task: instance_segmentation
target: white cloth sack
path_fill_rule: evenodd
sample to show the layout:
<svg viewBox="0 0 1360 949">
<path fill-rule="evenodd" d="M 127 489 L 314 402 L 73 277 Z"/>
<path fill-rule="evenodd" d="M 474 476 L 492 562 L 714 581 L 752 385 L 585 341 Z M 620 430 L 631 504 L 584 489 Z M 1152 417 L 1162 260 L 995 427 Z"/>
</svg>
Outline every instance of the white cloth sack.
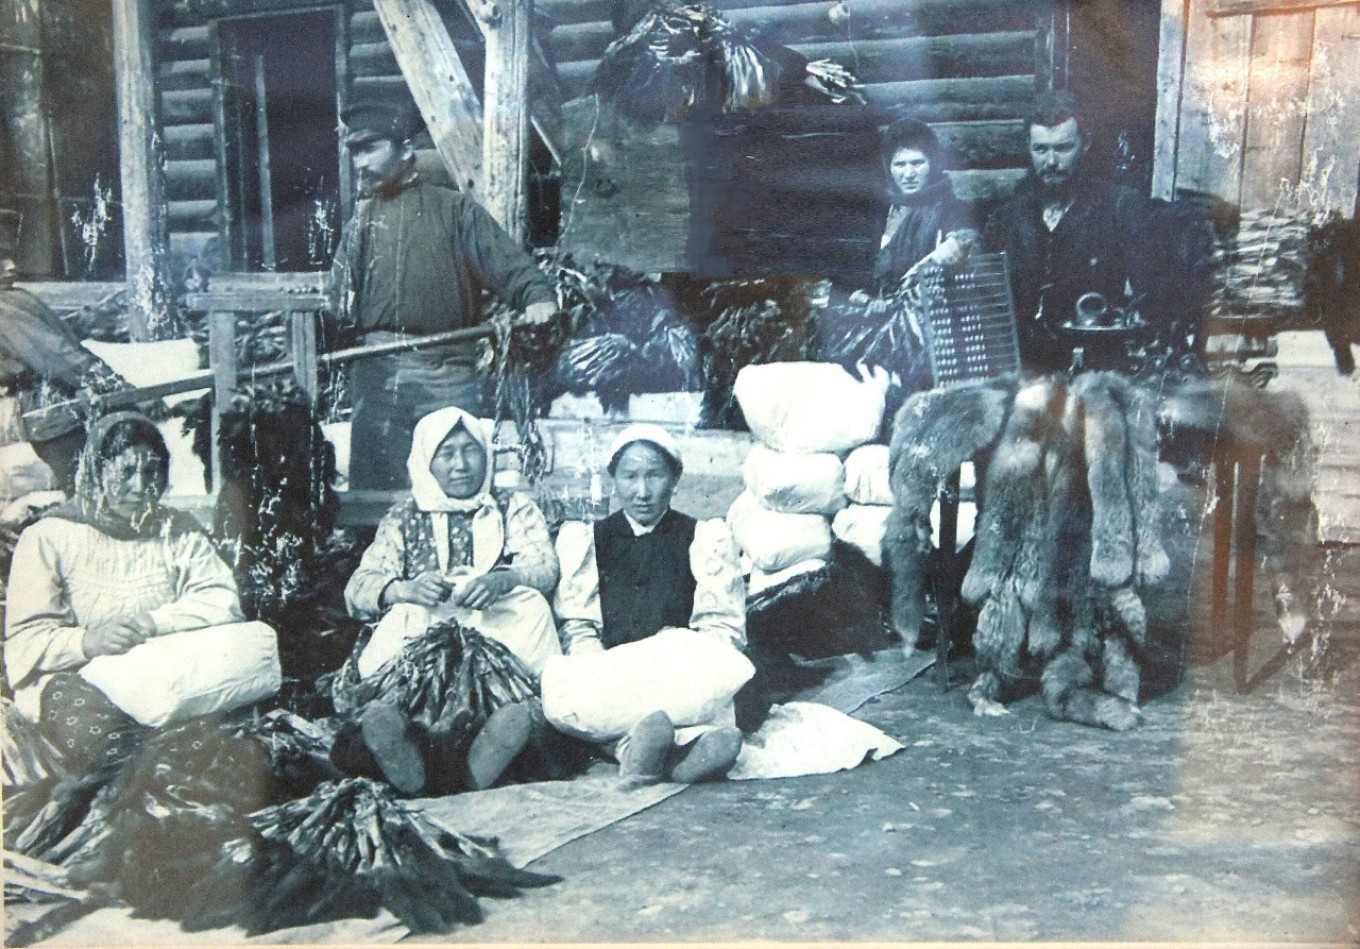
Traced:
<svg viewBox="0 0 1360 949">
<path fill-rule="evenodd" d="M 852 503 L 871 505 L 893 505 L 893 499 L 889 477 L 889 463 L 890 451 L 888 445 L 872 444 L 862 446 L 851 452 L 844 462 L 845 476 L 845 492 Z"/>
<path fill-rule="evenodd" d="M 743 477 L 746 488 L 768 508 L 784 513 L 833 514 L 845 506 L 845 469 L 837 455 L 829 453 L 785 453 L 757 444 L 749 453 L 743 466 Z"/>
<path fill-rule="evenodd" d="M 738 545 L 756 568 L 766 573 L 774 573 L 805 560 L 829 558 L 832 539 L 828 519 L 821 515 L 780 513 L 765 507 L 750 491 L 744 491 L 734 502 L 728 512 L 726 520 Z"/>
<path fill-rule="evenodd" d="M 877 381 L 860 382 L 835 363 L 789 362 L 751 365 L 741 369 L 734 384 L 734 392 L 750 430 L 761 442 L 780 451 L 809 453 L 826 452 L 841 453 L 874 439 L 878 434 L 885 406 L 884 390 Z"/>
<path fill-rule="evenodd" d="M 200 357 L 198 344 L 191 338 L 131 343 L 115 343 L 92 340 L 82 340 L 82 345 L 134 386 L 145 387 L 181 379 L 200 371 Z M 165 401 L 171 405 L 198 398 L 209 390 L 205 388 L 165 397 Z"/>
<path fill-rule="evenodd" d="M 553 657 L 546 663 L 541 680 L 543 710 L 549 722 L 564 733 L 599 743 L 622 737 L 636 722 L 653 711 L 664 711 L 677 726 L 705 725 L 723 713 L 738 690 L 754 675 L 754 666 L 740 651 L 712 636 L 685 629 L 670 628 L 645 639 L 599 652 Z"/>
<path fill-rule="evenodd" d="M 886 532 L 886 522 L 892 509 L 888 506 L 852 504 L 837 514 L 832 523 L 832 531 L 836 538 L 860 550 L 877 566 L 882 567 L 884 562 L 883 540 Z"/>
<path fill-rule="evenodd" d="M 816 703 L 795 701 L 773 707 L 768 718 L 757 732 L 746 738 L 736 763 L 728 775 L 729 780 L 790 777 L 827 773 L 853 768 L 867 760 L 879 760 L 901 750 L 904 746 L 880 730 L 828 706 Z"/>
<path fill-rule="evenodd" d="M 276 694 L 282 683 L 277 637 L 273 629 L 259 621 L 210 627 L 155 637 L 120 655 L 95 657 L 80 670 L 81 677 L 143 726 L 160 727 L 205 714 L 232 710 Z"/>
<path fill-rule="evenodd" d="M 796 577 L 822 570 L 828 565 L 826 560 L 816 558 L 800 562 L 778 571 L 768 573 L 757 568 L 752 569 L 748 583 L 748 594 L 753 596 L 780 585 Z"/>
</svg>

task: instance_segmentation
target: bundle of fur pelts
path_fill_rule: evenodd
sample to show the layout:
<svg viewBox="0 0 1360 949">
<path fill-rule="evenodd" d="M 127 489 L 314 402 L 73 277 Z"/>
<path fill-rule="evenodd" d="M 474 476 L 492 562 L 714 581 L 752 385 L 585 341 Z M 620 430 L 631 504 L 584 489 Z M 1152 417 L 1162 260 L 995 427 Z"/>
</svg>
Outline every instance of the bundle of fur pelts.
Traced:
<svg viewBox="0 0 1360 949">
<path fill-rule="evenodd" d="M 1005 687 L 1038 674 L 1048 709 L 1055 717 L 1122 730 L 1136 723 L 1140 675 L 1137 656 L 1146 635 L 1146 616 L 1137 588 L 1164 578 L 1170 565 L 1158 534 L 1155 398 L 1117 373 L 1090 373 L 1069 384 L 1053 376 L 1016 388 L 1013 382 L 932 391 L 912 397 L 898 414 L 893 441 L 894 510 L 887 544 L 894 582 L 894 626 L 911 643 L 924 613 L 924 586 L 932 551 L 928 516 L 941 484 L 961 463 L 989 448 L 993 449 L 983 480 L 973 559 L 960 591 L 963 599 L 980 611 L 974 641 L 980 674 L 968 694 L 977 714 L 999 714 Z"/>
<path fill-rule="evenodd" d="M 885 558 L 892 575 L 892 627 L 910 648 L 916 646 L 925 612 L 926 579 L 932 552 L 930 512 L 947 479 L 964 463 L 991 446 L 999 436 L 1016 389 L 1014 378 L 983 385 L 970 385 L 919 392 L 908 399 L 895 416 L 890 446 L 889 473 L 893 505 L 887 520 L 883 545 Z"/>
</svg>

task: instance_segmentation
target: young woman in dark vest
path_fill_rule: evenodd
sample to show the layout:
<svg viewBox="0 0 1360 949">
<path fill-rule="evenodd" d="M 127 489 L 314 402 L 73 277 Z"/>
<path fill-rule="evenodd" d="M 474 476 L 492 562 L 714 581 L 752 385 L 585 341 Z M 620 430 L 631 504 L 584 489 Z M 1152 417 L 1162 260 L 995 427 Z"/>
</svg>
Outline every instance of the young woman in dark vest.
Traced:
<svg viewBox="0 0 1360 949">
<path fill-rule="evenodd" d="M 563 649 L 568 655 L 607 649 L 647 638 L 666 628 L 685 628 L 742 649 L 745 645 L 745 587 L 735 544 L 723 520 L 696 520 L 669 507 L 684 466 L 677 442 L 666 430 L 654 425 L 630 425 L 612 443 L 607 469 L 621 509 L 594 525 L 572 521 L 563 525 L 556 543 L 563 574 L 554 603 Z M 713 723 L 677 729 L 663 711 L 644 716 L 617 745 L 621 777 L 637 783 L 667 779 L 685 784 L 725 774 L 736 760 L 742 741 L 729 705 Z"/>
</svg>

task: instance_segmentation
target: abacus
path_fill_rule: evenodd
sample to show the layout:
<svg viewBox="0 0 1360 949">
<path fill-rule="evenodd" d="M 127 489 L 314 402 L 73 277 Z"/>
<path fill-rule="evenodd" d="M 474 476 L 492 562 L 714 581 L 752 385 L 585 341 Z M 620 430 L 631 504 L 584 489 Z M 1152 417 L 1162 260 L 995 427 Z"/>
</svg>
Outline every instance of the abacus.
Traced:
<svg viewBox="0 0 1360 949">
<path fill-rule="evenodd" d="M 927 352 L 935 387 L 942 387 L 988 380 L 1019 371 L 1020 365 L 1014 304 L 1012 299 L 1005 253 L 982 254 L 974 253 L 962 265 L 922 267 L 918 274 L 921 312 Z"/>
</svg>

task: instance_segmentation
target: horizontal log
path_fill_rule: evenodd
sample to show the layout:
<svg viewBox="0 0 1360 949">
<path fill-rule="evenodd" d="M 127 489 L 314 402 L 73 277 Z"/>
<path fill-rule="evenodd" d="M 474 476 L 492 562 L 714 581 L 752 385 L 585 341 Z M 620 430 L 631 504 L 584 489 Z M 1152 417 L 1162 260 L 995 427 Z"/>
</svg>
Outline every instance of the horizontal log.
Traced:
<svg viewBox="0 0 1360 949">
<path fill-rule="evenodd" d="M 349 55 L 349 65 L 352 76 L 389 75 L 399 75 L 400 71 L 395 55 L 384 37 L 374 42 L 355 42 L 351 44 Z"/>
<path fill-rule="evenodd" d="M 609 22 L 612 4 L 610 0 L 536 0 L 535 11 L 556 23 L 569 24 L 588 22 Z"/>
<path fill-rule="evenodd" d="M 838 42 L 799 44 L 792 47 L 811 60 L 829 59 L 851 69 L 862 83 L 876 83 L 950 79 L 969 77 L 1013 76 L 1032 72 L 1034 64 L 1034 31 L 1007 31 L 980 35 L 964 34 L 871 41 L 856 43 Z M 569 98 L 584 95 L 599 60 L 560 62 L 558 72 Z"/>
<path fill-rule="evenodd" d="M 168 245 L 172 257 L 177 256 L 186 260 L 193 257 L 204 258 L 206 253 L 210 250 L 209 245 L 221 238 L 217 230 L 204 230 L 202 231 L 173 231 L 168 234 Z M 213 263 L 217 259 L 214 252 Z"/>
<path fill-rule="evenodd" d="M 225 271 L 211 275 L 210 288 L 213 293 L 244 293 L 319 294 L 324 292 L 328 275 L 327 271 L 297 272 L 278 272 L 274 273 Z M 287 307 L 275 307 L 283 310 Z"/>
<path fill-rule="evenodd" d="M 215 228 L 217 224 L 218 203 L 216 199 L 167 201 L 167 218 L 170 225 L 179 230 L 201 230 Z"/>
<path fill-rule="evenodd" d="M 977 35 L 962 34 L 860 42 L 835 42 L 799 44 L 793 48 L 810 59 L 829 59 L 847 67 L 863 82 L 877 82 L 981 76 L 1013 75 L 1033 69 L 1034 59 L 1034 31 L 1030 30 Z"/>
<path fill-rule="evenodd" d="M 901 0 L 857 0 L 852 6 L 852 20 L 847 23 L 834 23 L 827 14 L 831 7 L 825 0 L 815 2 L 754 6 L 729 11 L 725 17 L 736 26 L 755 32 L 768 41 L 793 46 L 810 43 L 874 41 L 956 33 L 963 23 L 971 34 L 979 35 L 998 32 L 1033 31 L 1035 18 L 1030 0 L 935 0 L 925 3 L 904 4 Z M 551 31 L 552 48 L 559 63 L 599 58 L 616 35 L 607 18 L 562 23 Z M 853 60 L 844 64 L 853 68 Z"/>
<path fill-rule="evenodd" d="M 211 61 L 206 58 L 163 60 L 156 66 L 156 81 L 158 88 L 162 91 L 193 89 L 208 87 L 211 80 Z"/>
<path fill-rule="evenodd" d="M 370 8 L 366 10 L 355 10 L 351 16 L 349 23 L 349 35 L 351 43 L 375 42 L 381 40 L 385 40 L 385 34 L 376 11 Z"/>
<path fill-rule="evenodd" d="M 212 122 L 212 98 L 213 94 L 211 89 L 163 91 L 160 98 L 161 122 L 166 125 L 179 124 L 197 124 Z"/>
<path fill-rule="evenodd" d="M 1027 160 L 1026 124 L 1022 119 L 1007 121 L 947 122 L 934 124 L 934 129 L 942 143 L 954 158 L 956 167 L 972 169 L 998 169 L 1024 167 Z"/>
<path fill-rule="evenodd" d="M 400 74 L 395 75 L 369 76 L 354 76 L 352 80 L 354 92 L 377 97 L 394 98 L 399 97 L 404 98 L 409 104 L 412 100 L 404 79 Z"/>
<path fill-rule="evenodd" d="M 217 186 L 217 163 L 215 159 L 167 160 L 165 166 L 166 197 L 173 201 L 191 201 L 207 199 L 215 199 Z"/>
<path fill-rule="evenodd" d="M 895 110 L 925 122 L 936 122 L 1015 119 L 1027 115 L 1032 107 L 1035 90 L 1035 80 L 1032 74 L 1025 75 L 912 80 L 864 85 L 865 98 L 875 106 Z"/>
<path fill-rule="evenodd" d="M 822 0 L 813 2 L 770 4 L 736 8 L 719 2 L 726 18 L 737 26 L 758 31 L 764 38 L 787 45 L 840 40 L 860 41 L 956 33 L 962 24 L 971 33 L 979 34 L 1002 31 L 1033 30 L 1035 19 L 1033 4 L 1028 0 L 917 0 L 909 4 L 898 0 L 856 0 L 849 4 L 850 20 L 840 23 L 834 22 L 828 14 L 832 5 Z"/>
<path fill-rule="evenodd" d="M 167 159 L 171 161 L 212 158 L 215 154 L 214 129 L 212 123 L 196 123 L 181 125 L 167 125 L 161 130 Z"/>
<path fill-rule="evenodd" d="M 205 58 L 211 56 L 210 29 L 204 25 L 174 27 L 161 30 L 159 34 L 159 48 L 158 55 L 161 60 L 171 60 Z"/>
</svg>

